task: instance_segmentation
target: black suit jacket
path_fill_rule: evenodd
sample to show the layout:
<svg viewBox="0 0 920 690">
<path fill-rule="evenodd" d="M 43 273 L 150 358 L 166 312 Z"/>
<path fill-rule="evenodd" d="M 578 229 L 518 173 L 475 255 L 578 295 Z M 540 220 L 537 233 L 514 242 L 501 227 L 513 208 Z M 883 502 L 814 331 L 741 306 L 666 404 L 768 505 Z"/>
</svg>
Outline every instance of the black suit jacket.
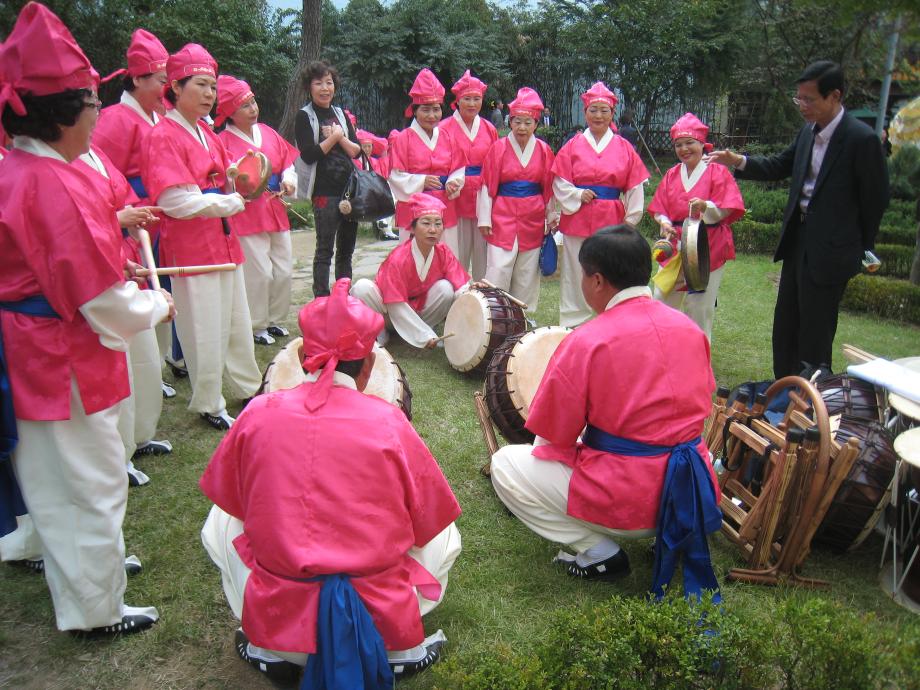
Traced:
<svg viewBox="0 0 920 690">
<path fill-rule="evenodd" d="M 847 281 L 859 271 L 864 251 L 873 248 L 881 219 L 889 200 L 888 174 L 887 166 L 879 139 L 867 125 L 844 113 L 829 142 L 808 208 L 804 237 L 806 262 L 815 283 L 828 285 Z M 775 181 L 791 177 L 789 197 L 784 212 L 782 232 L 773 261 L 778 261 L 792 257 L 795 247 L 801 189 L 808 172 L 814 136 L 811 124 L 806 124 L 799 132 L 794 143 L 781 153 L 771 156 L 749 156 L 744 170 L 736 171 L 737 178 L 767 181 Z"/>
</svg>

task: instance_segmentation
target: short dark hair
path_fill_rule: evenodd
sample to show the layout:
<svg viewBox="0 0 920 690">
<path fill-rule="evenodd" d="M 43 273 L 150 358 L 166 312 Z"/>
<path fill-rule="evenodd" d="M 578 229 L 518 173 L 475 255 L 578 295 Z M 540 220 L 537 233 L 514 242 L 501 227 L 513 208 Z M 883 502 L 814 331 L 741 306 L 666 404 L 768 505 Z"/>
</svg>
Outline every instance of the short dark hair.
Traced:
<svg viewBox="0 0 920 690">
<path fill-rule="evenodd" d="M 357 360 L 340 360 L 337 364 L 335 370 L 354 378 L 358 376 L 364 364 L 365 358 Z"/>
<path fill-rule="evenodd" d="M 839 90 L 842 97 L 845 92 L 845 80 L 844 73 L 839 64 L 828 60 L 822 60 L 809 64 L 795 82 L 799 84 L 815 80 L 821 96 L 826 98 L 832 91 Z"/>
<path fill-rule="evenodd" d="M 172 88 L 171 83 L 170 83 L 168 88 L 165 89 L 165 97 L 171 104 L 176 105 L 178 99 L 177 95 Z M 191 78 L 191 76 L 188 76 L 176 81 L 179 86 L 184 86 Z"/>
<path fill-rule="evenodd" d="M 647 285 L 651 276 L 651 253 L 648 243 L 638 231 L 630 226 L 623 224 L 604 227 L 585 240 L 579 251 L 578 258 L 580 264 L 586 275 L 601 274 L 607 282 L 619 290 L 630 287 Z"/>
<path fill-rule="evenodd" d="M 130 93 L 134 91 L 136 88 L 134 81 L 135 78 L 140 79 L 151 77 L 154 73 L 148 73 L 134 77 L 129 74 L 124 75 L 122 83 L 123 90 Z"/>
<path fill-rule="evenodd" d="M 31 137 L 47 142 L 54 142 L 60 139 L 62 133 L 61 126 L 74 126 L 86 105 L 86 99 L 92 97 L 92 92 L 88 89 L 70 89 L 65 91 L 43 96 L 36 96 L 29 93 L 20 96 L 27 113 L 23 116 L 18 115 L 8 103 L 4 109 L 1 118 L 3 127 L 11 136 L 22 135 Z"/>
<path fill-rule="evenodd" d="M 301 78 L 303 87 L 309 96 L 311 83 L 314 80 L 321 79 L 327 75 L 331 76 L 333 81 L 336 92 L 339 90 L 339 76 L 335 67 L 325 60 L 313 61 L 304 67 L 301 73 Z"/>
</svg>

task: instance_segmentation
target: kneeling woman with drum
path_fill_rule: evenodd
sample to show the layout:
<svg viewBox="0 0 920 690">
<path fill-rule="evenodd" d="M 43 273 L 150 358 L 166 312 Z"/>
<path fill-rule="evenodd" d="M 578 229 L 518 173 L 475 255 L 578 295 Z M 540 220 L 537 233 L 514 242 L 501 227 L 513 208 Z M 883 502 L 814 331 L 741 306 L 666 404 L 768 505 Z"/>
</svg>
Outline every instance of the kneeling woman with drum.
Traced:
<svg viewBox="0 0 920 690">
<path fill-rule="evenodd" d="M 724 165 L 703 161 L 703 152 L 709 145 L 705 143 L 710 128 L 691 113 L 686 113 L 672 125 L 670 132 L 675 151 L 680 163 L 669 170 L 662 179 L 647 210 L 661 226 L 661 235 L 675 246 L 681 237 L 681 224 L 686 217 L 699 218 L 708 226 L 708 244 L 710 268 L 708 284 L 704 291 L 688 291 L 682 266 L 675 282 L 661 283 L 666 272 L 663 268 L 653 280 L 656 284 L 655 297 L 687 314 L 705 333 L 710 340 L 717 296 L 726 262 L 736 258 L 730 224 L 744 215 L 745 210 L 740 191 L 730 171 Z"/>
<path fill-rule="evenodd" d="M 444 320 L 454 300 L 456 292 L 468 284 L 469 276 L 446 245 L 440 242 L 444 227 L 445 204 L 428 194 L 416 193 L 411 196 L 408 203 L 411 214 L 411 240 L 396 247 L 380 266 L 375 280 L 361 279 L 353 285 L 351 293 L 372 309 L 385 316 L 389 323 L 406 342 L 416 347 L 430 349 L 435 347 L 439 341 L 433 328 Z M 384 329 L 378 342 L 385 344 L 387 331 Z"/>
<path fill-rule="evenodd" d="M 482 175 L 483 183 L 478 199 L 479 229 L 488 244 L 486 280 L 526 303 L 530 311 L 535 311 L 540 291 L 539 252 L 546 230 L 558 224 L 559 214 L 553 210 L 552 184 L 554 155 L 549 145 L 533 136 L 544 105 L 534 89 L 524 87 L 519 90 L 516 99 L 509 104 L 511 133 L 491 146 L 485 158 Z"/>
</svg>

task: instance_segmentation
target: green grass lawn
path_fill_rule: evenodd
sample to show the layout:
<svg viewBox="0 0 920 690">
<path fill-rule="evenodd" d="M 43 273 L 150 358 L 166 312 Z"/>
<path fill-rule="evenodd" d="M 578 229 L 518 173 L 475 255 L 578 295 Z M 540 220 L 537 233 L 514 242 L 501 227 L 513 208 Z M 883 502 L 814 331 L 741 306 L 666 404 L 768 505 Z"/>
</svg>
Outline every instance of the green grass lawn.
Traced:
<svg viewBox="0 0 920 690">
<path fill-rule="evenodd" d="M 197 489 L 197 481 L 221 435 L 186 410 L 189 394 L 188 382 L 175 382 L 179 397 L 166 402 L 160 429 L 175 447 L 173 455 L 139 462 L 152 481 L 149 486 L 131 490 L 124 530 L 128 553 L 136 553 L 144 563 L 144 573 L 128 581 L 127 603 L 158 606 L 162 621 L 147 633 L 110 641 L 82 641 L 56 631 L 45 580 L 18 567 L 0 566 L 0 687 L 45 688 L 267 688 L 273 686 L 237 658 L 231 641 L 236 624 L 224 599 L 219 576 L 200 543 L 199 532 L 210 506 Z M 485 461 L 485 446 L 473 412 L 472 395 L 482 382 L 451 370 L 441 350 L 420 352 L 392 339 L 389 349 L 406 371 L 413 394 L 414 424 L 442 465 L 464 511 L 458 523 L 464 542 L 443 604 L 424 620 L 428 632 L 443 628 L 449 639 L 448 654 L 466 654 L 490 649 L 499 641 L 527 650 L 546 637 L 550 615 L 563 609 L 605 601 L 613 593 L 641 597 L 650 583 L 651 565 L 646 542 L 626 543 L 634 573 L 614 585 L 582 583 L 567 578 L 550 562 L 558 547 L 540 539 L 507 514 L 478 470 Z M 771 377 L 770 334 L 777 268 L 764 257 L 743 256 L 728 268 L 721 290 L 714 331 L 713 364 L 718 383 L 729 385 Z M 832 580 L 833 586 L 824 592 L 726 583 L 724 593 L 728 608 L 767 615 L 788 597 L 819 597 L 842 603 L 858 612 L 874 612 L 882 625 L 906 630 L 912 615 L 890 602 L 877 584 L 881 539 L 874 535 L 857 552 L 840 556 L 819 549 L 806 561 L 805 574 Z M 835 346 L 835 370 L 844 368 L 839 346 L 846 341 L 890 358 L 920 354 L 920 328 L 843 313 Z M 537 320 L 542 325 L 558 323 L 558 280 L 544 280 Z M 721 581 L 729 568 L 742 564 L 734 548 L 718 534 L 711 539 L 715 569 Z M 400 687 L 434 688 L 435 674 L 426 673 Z M 263 368 L 279 347 L 256 348 Z M 298 285 L 295 294 L 301 301 L 308 296 L 307 285 Z M 296 310 L 287 326 L 296 330 Z"/>
</svg>

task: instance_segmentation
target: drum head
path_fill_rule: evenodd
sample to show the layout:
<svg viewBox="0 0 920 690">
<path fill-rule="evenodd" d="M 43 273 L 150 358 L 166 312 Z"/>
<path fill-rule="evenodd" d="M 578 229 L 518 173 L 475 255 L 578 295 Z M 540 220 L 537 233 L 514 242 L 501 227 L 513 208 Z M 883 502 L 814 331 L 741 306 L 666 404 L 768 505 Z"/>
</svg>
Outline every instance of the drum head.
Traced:
<svg viewBox="0 0 920 690">
<path fill-rule="evenodd" d="M 529 409 L 550 360 L 559 345 L 572 329 L 560 326 L 540 327 L 521 336 L 511 352 L 511 357 L 507 366 L 507 374 L 509 395 L 520 415 L 525 421 L 528 417 Z"/>
<path fill-rule="evenodd" d="M 710 274 L 710 259 L 707 226 L 699 219 L 688 218 L 683 222 L 681 237 L 681 247 L 680 251 L 685 278 L 689 291 L 703 291 L 707 288 Z"/>
<path fill-rule="evenodd" d="M 480 291 L 472 290 L 456 298 L 447 315 L 444 327 L 444 333 L 454 333 L 454 336 L 444 340 L 444 350 L 449 363 L 458 371 L 467 371 L 477 366 L 484 358 L 488 348 L 491 336 L 490 311 L 487 299 Z"/>
<path fill-rule="evenodd" d="M 302 336 L 293 339 L 275 356 L 266 369 L 263 379 L 262 392 L 269 393 L 279 390 L 295 388 L 306 380 L 306 375 L 302 367 L 301 360 Z"/>
<path fill-rule="evenodd" d="M 228 168 L 228 179 L 233 189 L 247 200 L 252 200 L 258 198 L 266 190 L 271 173 L 271 166 L 267 158 L 263 153 L 248 150 L 246 154 Z"/>
<path fill-rule="evenodd" d="M 374 366 L 369 380 L 364 392 L 377 397 L 396 406 L 402 395 L 402 386 L 400 373 L 393 358 L 387 350 L 375 344 L 374 351 L 376 356 Z"/>
</svg>

